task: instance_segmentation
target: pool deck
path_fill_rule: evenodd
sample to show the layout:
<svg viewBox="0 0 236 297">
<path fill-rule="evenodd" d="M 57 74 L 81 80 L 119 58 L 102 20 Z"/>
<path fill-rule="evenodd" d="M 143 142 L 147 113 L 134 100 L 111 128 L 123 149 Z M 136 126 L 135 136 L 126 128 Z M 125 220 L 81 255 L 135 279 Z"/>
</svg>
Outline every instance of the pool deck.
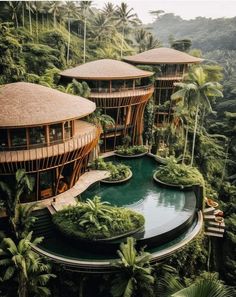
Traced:
<svg viewBox="0 0 236 297">
<path fill-rule="evenodd" d="M 109 172 L 104 170 L 91 170 L 83 174 L 73 187 L 65 192 L 53 197 L 40 201 L 39 206 L 40 207 L 47 207 L 51 213 L 53 213 L 62 209 L 67 206 L 72 205 L 76 205 L 77 201 L 76 197 L 86 190 L 89 186 L 98 181 L 106 178 L 109 177 Z"/>
</svg>

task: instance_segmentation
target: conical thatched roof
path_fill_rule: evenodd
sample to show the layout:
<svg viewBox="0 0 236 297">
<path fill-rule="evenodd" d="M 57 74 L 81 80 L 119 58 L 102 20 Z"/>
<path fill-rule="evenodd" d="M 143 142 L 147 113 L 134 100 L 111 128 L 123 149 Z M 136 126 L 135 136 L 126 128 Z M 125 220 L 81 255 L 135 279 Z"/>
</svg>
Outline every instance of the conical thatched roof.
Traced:
<svg viewBox="0 0 236 297">
<path fill-rule="evenodd" d="M 83 64 L 70 69 L 68 69 L 60 73 L 61 76 L 79 79 L 90 80 L 109 80 L 130 79 L 136 78 L 147 77 L 153 75 L 153 73 L 148 71 L 141 70 L 134 66 L 124 62 L 110 59 L 102 59 Z"/>
<path fill-rule="evenodd" d="M 61 122 L 65 120 L 69 120 L 81 118 L 93 112 L 96 108 L 95 104 L 88 100 L 81 97 L 67 94 L 54 89 L 35 84 L 22 82 L 3 85 L 0 89 L 0 127 L 7 127 L 32 126 L 52 123 Z"/>
<path fill-rule="evenodd" d="M 192 56 L 188 54 L 174 49 L 161 47 L 162 48 L 156 48 L 131 56 L 124 57 L 125 61 L 137 64 L 153 64 L 151 65 L 158 64 L 183 64 L 200 63 L 204 60 L 203 59 L 197 58 Z"/>
</svg>

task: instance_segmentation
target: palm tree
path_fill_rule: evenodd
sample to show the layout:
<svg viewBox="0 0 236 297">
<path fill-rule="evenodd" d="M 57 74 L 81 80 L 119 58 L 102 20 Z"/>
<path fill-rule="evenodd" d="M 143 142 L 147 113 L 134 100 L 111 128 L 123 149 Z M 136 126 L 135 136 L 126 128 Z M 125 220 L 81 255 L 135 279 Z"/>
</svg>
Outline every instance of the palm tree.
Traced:
<svg viewBox="0 0 236 297">
<path fill-rule="evenodd" d="M 15 179 L 15 183 L 13 187 L 9 187 L 5 182 L 0 181 L 0 187 L 2 191 L 6 193 L 7 197 L 5 201 L 6 212 L 8 217 L 9 222 L 13 232 L 17 237 L 17 227 L 16 223 L 17 215 L 17 208 L 20 201 L 20 199 L 23 193 L 28 192 L 28 193 L 32 191 L 33 189 L 34 184 L 32 179 L 26 174 L 25 170 L 21 169 L 16 172 Z"/>
<path fill-rule="evenodd" d="M 61 2 L 59 1 L 52 1 L 51 0 L 50 5 L 49 13 L 52 13 L 53 15 L 53 20 L 54 28 L 56 28 L 57 22 L 57 17 L 60 11 L 61 7 Z"/>
<path fill-rule="evenodd" d="M 96 14 L 92 21 L 92 24 L 94 36 L 94 40 L 97 40 L 102 41 L 111 35 L 110 32 L 113 28 L 112 23 L 111 25 L 110 19 L 106 17 L 103 13 L 100 13 Z"/>
<path fill-rule="evenodd" d="M 32 27 L 32 18 L 31 14 L 33 13 L 35 9 L 35 5 L 34 5 L 33 1 L 27 1 L 26 6 L 27 11 L 28 9 L 29 24 L 30 32 L 31 36 L 33 34 Z"/>
<path fill-rule="evenodd" d="M 77 9 L 75 4 L 74 1 L 66 1 L 65 7 L 67 19 L 68 27 L 68 35 L 67 52 L 67 56 L 66 60 L 67 62 L 67 66 L 69 63 L 70 50 L 71 32 L 71 19 L 75 17 L 76 17 L 77 13 L 76 14 Z"/>
<path fill-rule="evenodd" d="M 7 4 L 9 10 L 10 10 L 12 15 L 12 19 L 13 21 L 14 19 L 17 29 L 19 25 L 18 18 L 18 11 L 21 4 L 20 2 L 22 1 L 9 1 L 5 3 Z"/>
<path fill-rule="evenodd" d="M 143 28 L 140 29 L 135 32 L 135 40 L 138 45 L 138 49 L 139 53 L 140 53 L 144 51 L 145 51 L 146 47 L 146 40 L 148 32 Z"/>
<path fill-rule="evenodd" d="M 105 3 L 103 10 L 102 8 L 102 12 L 107 18 L 111 18 L 114 17 L 115 13 L 115 5 L 113 4 L 114 3 L 109 2 Z"/>
<path fill-rule="evenodd" d="M 179 83 L 174 84 L 181 88 L 177 92 L 172 95 L 172 98 L 177 99 L 177 98 L 181 99 L 185 98 L 192 105 L 196 106 L 195 118 L 193 138 L 192 146 L 191 159 L 191 167 L 193 164 L 194 154 L 196 137 L 198 124 L 198 119 L 200 106 L 204 106 L 207 110 L 212 111 L 210 100 L 210 97 L 224 97 L 220 90 L 221 86 L 218 82 L 208 82 L 206 79 L 206 75 L 202 67 L 195 67 L 189 74 L 187 78 L 187 82 Z"/>
<path fill-rule="evenodd" d="M 93 14 L 93 11 L 91 7 L 92 5 L 92 1 L 80 1 L 80 9 L 83 21 L 84 26 L 83 43 L 83 63 L 87 62 L 86 61 L 86 48 L 87 30 L 87 21 L 89 14 Z"/>
<path fill-rule="evenodd" d="M 170 296 L 175 297 L 225 297 L 230 297 L 234 295 L 233 289 L 225 285 L 218 279 L 218 275 L 215 273 L 204 273 L 204 274 L 188 287 L 182 289 L 175 293 Z"/>
<path fill-rule="evenodd" d="M 11 238 L 4 238 L 1 243 L 0 254 L 0 266 L 5 268 L 4 274 L 2 278 L 3 282 L 13 279 L 15 279 L 17 283 L 18 287 L 18 297 L 37 296 L 49 296 L 50 292 L 46 285 L 50 278 L 55 276 L 49 273 L 51 267 L 47 264 L 44 264 L 37 254 L 32 251 L 32 245 L 38 245 L 42 240 L 42 238 L 37 238 L 32 241 L 32 231 L 25 238 L 20 240 L 18 244 L 15 244 Z"/>
<path fill-rule="evenodd" d="M 132 297 L 136 292 L 140 296 L 147 294 L 146 296 L 150 296 L 152 291 L 152 287 L 154 283 L 154 278 L 152 275 L 152 269 L 150 265 L 150 254 L 142 250 L 138 253 L 135 247 L 135 241 L 133 237 L 127 238 L 127 243 L 121 243 L 119 251 L 118 249 L 118 254 L 120 258 L 115 264 L 115 268 L 117 268 L 121 271 L 115 275 L 112 282 L 111 293 L 113 297 Z"/>
<path fill-rule="evenodd" d="M 33 204 L 28 204 L 26 205 L 22 204 L 18 204 L 17 208 L 16 209 L 15 222 L 16 230 L 17 234 L 16 234 L 18 239 L 22 239 L 23 238 L 29 233 L 31 228 L 36 220 L 36 216 L 35 218 L 32 214 L 37 205 L 37 203 L 31 203 Z"/>
<path fill-rule="evenodd" d="M 148 50 L 156 48 L 161 46 L 161 42 L 159 40 L 154 38 L 154 35 L 150 32 L 149 31 L 146 37 L 146 50 Z"/>
<path fill-rule="evenodd" d="M 123 55 L 123 50 L 125 35 L 125 30 L 128 26 L 133 25 L 137 25 L 139 20 L 138 21 L 137 14 L 133 13 L 132 14 L 133 8 L 128 9 L 128 5 L 126 3 L 122 2 L 120 6 L 117 6 L 117 8 L 115 12 L 115 18 L 117 21 L 117 26 L 121 26 L 122 32 L 122 38 L 120 50 L 120 55 L 121 59 Z"/>
</svg>

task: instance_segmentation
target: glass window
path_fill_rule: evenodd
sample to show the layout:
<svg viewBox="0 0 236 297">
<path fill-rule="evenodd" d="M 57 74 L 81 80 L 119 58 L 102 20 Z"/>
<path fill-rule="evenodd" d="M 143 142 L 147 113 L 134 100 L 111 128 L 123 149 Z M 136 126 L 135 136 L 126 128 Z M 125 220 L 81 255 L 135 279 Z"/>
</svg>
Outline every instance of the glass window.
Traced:
<svg viewBox="0 0 236 297">
<path fill-rule="evenodd" d="M 40 172 L 40 198 L 43 199 L 50 198 L 54 193 L 53 184 L 54 186 L 54 170 L 50 170 L 46 171 Z"/>
<path fill-rule="evenodd" d="M 44 144 L 46 143 L 45 136 L 45 130 L 43 126 L 38 126 L 40 127 L 35 127 L 29 128 L 29 141 L 31 145 Z"/>
<path fill-rule="evenodd" d="M 18 147 L 22 149 L 27 147 L 26 130 L 25 128 L 19 128 L 17 129 L 12 129 L 10 130 L 11 138 L 11 146 L 14 147 Z"/>
<path fill-rule="evenodd" d="M 8 141 L 7 130 L 5 129 L 0 129 L 0 149 L 3 150 L 8 147 Z"/>
<path fill-rule="evenodd" d="M 68 121 L 64 123 L 64 129 L 65 139 L 70 139 L 72 136 L 72 121 Z"/>
<path fill-rule="evenodd" d="M 54 124 L 49 126 L 49 133 L 50 143 L 57 143 L 62 142 L 63 138 L 62 133 L 62 123 L 58 123 L 60 124 Z"/>
</svg>

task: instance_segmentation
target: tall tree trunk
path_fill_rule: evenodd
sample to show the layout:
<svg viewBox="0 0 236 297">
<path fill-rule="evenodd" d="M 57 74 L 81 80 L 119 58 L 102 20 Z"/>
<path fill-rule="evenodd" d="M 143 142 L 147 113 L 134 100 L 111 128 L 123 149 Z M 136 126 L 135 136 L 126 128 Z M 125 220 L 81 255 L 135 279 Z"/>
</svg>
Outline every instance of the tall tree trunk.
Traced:
<svg viewBox="0 0 236 297">
<path fill-rule="evenodd" d="M 184 152 L 183 150 L 183 153 L 182 164 L 185 164 L 185 158 L 187 149 L 188 135 L 189 127 L 187 122 L 187 125 L 185 135 Z"/>
<path fill-rule="evenodd" d="M 83 59 L 83 63 L 87 62 L 86 61 L 86 35 L 87 31 L 86 33 L 87 27 L 87 19 L 85 16 L 84 25 L 84 48 Z"/>
<path fill-rule="evenodd" d="M 69 60 L 70 46 L 70 36 L 71 38 L 70 33 L 70 18 L 68 18 L 68 33 L 69 31 L 68 37 L 67 52 L 67 59 L 66 57 L 67 64 L 68 66 Z"/>
<path fill-rule="evenodd" d="M 49 30 L 49 16 L 47 12 L 47 30 Z"/>
<path fill-rule="evenodd" d="M 194 155 L 195 147 L 196 136 L 198 123 L 198 119 L 199 107 L 199 103 L 197 103 L 197 105 L 195 119 L 194 132 L 193 137 L 192 148 L 191 161 L 190 165 L 193 166 Z"/>
<path fill-rule="evenodd" d="M 123 24 L 122 33 L 122 38 L 121 47 L 120 56 L 122 59 L 123 55 L 123 51 L 124 39 L 124 33 L 125 27 Z"/>
<path fill-rule="evenodd" d="M 30 5 L 28 8 L 29 20 L 30 33 L 32 36 L 33 31 L 32 33 L 32 23 L 31 14 L 31 10 Z"/>
<path fill-rule="evenodd" d="M 56 13 L 55 9 L 53 14 L 54 24 L 54 28 L 56 28 Z"/>
<path fill-rule="evenodd" d="M 22 26 L 25 27 L 25 10 L 24 7 L 25 9 L 24 3 L 23 1 L 22 6 Z"/>
<path fill-rule="evenodd" d="M 19 272 L 18 283 L 18 296 L 21 297 L 27 297 L 28 293 L 27 295 L 27 288 L 26 279 L 22 271 Z"/>
<path fill-rule="evenodd" d="M 39 37 L 38 39 L 39 33 L 39 26 L 38 21 L 39 23 L 38 18 L 38 10 L 36 10 L 36 31 L 37 43 L 38 41 Z"/>
<path fill-rule="evenodd" d="M 15 18 L 16 24 L 17 30 L 19 26 L 18 21 L 17 12 L 15 12 Z"/>
</svg>

